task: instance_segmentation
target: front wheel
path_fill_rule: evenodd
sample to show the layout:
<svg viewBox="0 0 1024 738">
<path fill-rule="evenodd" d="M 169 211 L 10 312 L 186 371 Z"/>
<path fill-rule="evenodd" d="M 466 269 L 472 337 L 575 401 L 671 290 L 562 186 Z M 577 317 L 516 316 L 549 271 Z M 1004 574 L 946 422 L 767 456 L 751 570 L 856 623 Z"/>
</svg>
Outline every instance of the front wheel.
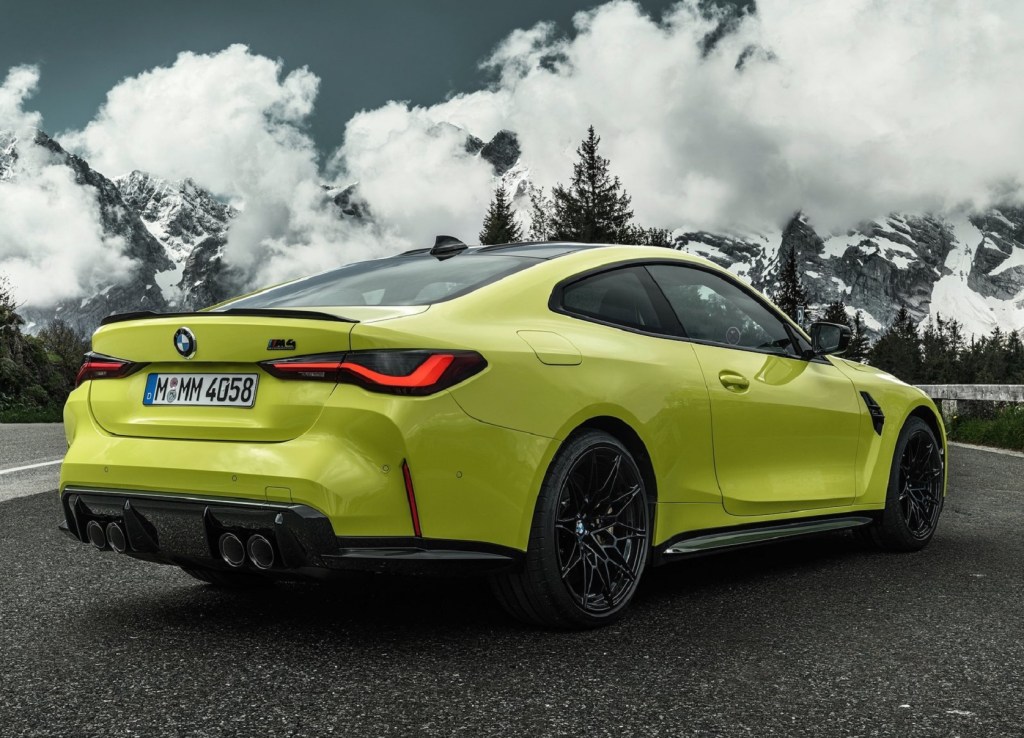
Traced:
<svg viewBox="0 0 1024 738">
<path fill-rule="evenodd" d="M 890 475 L 885 508 L 880 519 L 862 531 L 868 540 L 884 550 L 895 551 L 916 551 L 924 548 L 934 535 L 943 504 L 945 462 L 941 445 L 931 427 L 919 417 L 911 417 L 902 429 L 896 444 Z"/>
<path fill-rule="evenodd" d="M 525 562 L 515 570 L 497 575 L 491 582 L 501 604 L 514 616 L 531 624 L 562 628 L 590 628 L 608 624 L 620 618 L 634 595 L 648 557 L 651 515 L 643 478 L 630 452 L 613 435 L 590 429 L 568 440 L 551 464 L 538 497 Z"/>
</svg>

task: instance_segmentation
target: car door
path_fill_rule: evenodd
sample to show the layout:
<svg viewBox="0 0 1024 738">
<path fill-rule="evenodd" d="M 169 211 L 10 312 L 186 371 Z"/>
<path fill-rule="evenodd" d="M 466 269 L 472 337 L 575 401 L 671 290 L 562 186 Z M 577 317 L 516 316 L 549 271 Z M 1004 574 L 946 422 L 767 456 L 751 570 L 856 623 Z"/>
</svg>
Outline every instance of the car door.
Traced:
<svg viewBox="0 0 1024 738">
<path fill-rule="evenodd" d="M 861 409 L 853 383 L 825 358 L 801 359 L 801 340 L 783 318 L 745 287 L 708 269 L 685 265 L 651 264 L 648 268 L 675 312 L 695 350 L 710 396 L 715 469 L 726 510 L 733 515 L 756 515 L 849 505 L 855 497 L 855 466 L 860 428 Z"/>
<path fill-rule="evenodd" d="M 578 407 L 585 402 L 595 414 L 629 418 L 631 427 L 642 437 L 655 474 L 659 504 L 658 529 L 678 533 L 677 523 L 689 515 L 676 505 L 659 503 L 699 503 L 721 505 L 721 495 L 715 475 L 711 435 L 710 405 L 703 375 L 692 346 L 680 341 L 678 320 L 643 265 L 628 263 L 577 275 L 557 287 L 551 301 L 556 311 L 571 317 L 573 322 L 559 329 L 580 351 L 585 372 L 577 373 L 574 387 L 564 382 L 558 387 L 559 396 L 546 399 L 554 407 L 563 397 L 571 400 Z"/>
</svg>

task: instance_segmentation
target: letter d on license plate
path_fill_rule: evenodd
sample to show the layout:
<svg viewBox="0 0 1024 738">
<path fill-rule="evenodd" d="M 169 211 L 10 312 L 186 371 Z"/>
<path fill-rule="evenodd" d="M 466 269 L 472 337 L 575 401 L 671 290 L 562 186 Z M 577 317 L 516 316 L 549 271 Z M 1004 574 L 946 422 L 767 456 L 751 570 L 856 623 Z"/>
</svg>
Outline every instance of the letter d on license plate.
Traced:
<svg viewBox="0 0 1024 738">
<path fill-rule="evenodd" d="M 258 383 L 258 374 L 209 374 L 189 373 L 187 374 L 149 374 L 142 403 L 147 406 L 161 405 L 253 407 Z"/>
</svg>

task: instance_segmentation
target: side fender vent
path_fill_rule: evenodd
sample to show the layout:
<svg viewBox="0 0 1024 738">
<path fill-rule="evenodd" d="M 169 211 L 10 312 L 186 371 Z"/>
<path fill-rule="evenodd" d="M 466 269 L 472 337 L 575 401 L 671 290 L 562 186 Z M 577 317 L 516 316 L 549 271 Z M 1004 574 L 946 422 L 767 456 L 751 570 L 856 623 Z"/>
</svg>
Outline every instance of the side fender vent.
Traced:
<svg viewBox="0 0 1024 738">
<path fill-rule="evenodd" d="M 870 415 L 875 432 L 880 436 L 885 422 L 885 417 L 881 408 L 878 404 L 868 392 L 862 390 L 861 395 L 865 403 Z"/>
</svg>

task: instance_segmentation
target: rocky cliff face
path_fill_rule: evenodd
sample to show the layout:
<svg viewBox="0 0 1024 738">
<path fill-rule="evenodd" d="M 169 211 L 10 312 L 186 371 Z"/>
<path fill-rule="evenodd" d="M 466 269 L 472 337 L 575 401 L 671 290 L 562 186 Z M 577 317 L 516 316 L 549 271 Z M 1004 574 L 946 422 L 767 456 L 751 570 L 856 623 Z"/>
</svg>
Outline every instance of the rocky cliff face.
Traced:
<svg viewBox="0 0 1024 738">
<path fill-rule="evenodd" d="M 127 205 L 137 212 L 148 230 L 161 243 L 174 267 L 159 278 L 162 291 L 171 306 L 184 310 L 194 310 L 224 298 L 209 300 L 212 287 L 218 283 L 220 257 L 231 220 L 237 215 L 236 209 L 220 201 L 190 179 L 174 182 L 161 179 L 140 171 L 116 178 L 115 182 Z"/>
<path fill-rule="evenodd" d="M 675 247 L 707 258 L 769 293 L 776 285 L 781 259 L 794 253 L 805 285 L 816 307 L 841 298 L 851 309 L 862 309 L 868 329 L 875 335 L 890 323 L 898 308 L 906 306 L 915 319 L 923 322 L 939 313 L 963 322 L 967 333 L 986 334 L 997 325 L 1006 330 L 1024 329 L 1024 207 L 1001 207 L 982 214 L 951 216 L 892 214 L 838 235 L 820 232 L 800 213 L 778 230 L 759 233 L 713 233 L 680 229 L 673 234 Z M 105 233 L 125 239 L 125 252 L 135 263 L 129 280 L 100 286 L 98 294 L 45 309 L 25 308 L 26 318 L 37 328 L 58 315 L 85 332 L 91 332 L 107 314 L 137 310 L 194 310 L 220 301 L 242 290 L 222 260 L 228 229 L 237 211 L 191 181 L 169 182 L 139 171 L 111 180 L 91 168 L 86 161 L 63 150 L 54 140 L 40 133 L 33 145 L 43 146 L 74 172 L 77 183 L 95 191 Z M 466 151 L 487 161 L 520 209 L 526 209 L 531 174 L 522 159 L 516 134 L 500 130 L 488 143 L 467 134 Z M 375 215 L 355 184 L 323 186 L 323 195 L 337 207 L 338 216 L 372 226 Z M 0 185 L 16 175 L 17 141 L 0 131 Z"/>
<path fill-rule="evenodd" d="M 698 232 L 675 232 L 675 248 L 701 255 L 741 276 L 760 290 L 773 291 L 782 259 L 794 252 L 805 288 L 818 307 L 836 299 L 864 312 L 868 328 L 875 334 L 889 324 L 901 306 L 906 308 L 918 323 L 940 314 L 962 321 L 969 333 L 987 333 L 997 324 L 1006 329 L 1024 328 L 1024 209 L 1003 208 L 970 217 L 946 218 L 930 215 L 891 214 L 888 218 L 866 223 L 844 234 L 819 234 L 803 215 L 797 214 L 780 233 L 728 236 Z"/>
<path fill-rule="evenodd" d="M 94 189 L 104 233 L 109 236 L 118 236 L 124 240 L 124 254 L 132 260 L 133 264 L 129 277 L 123 281 L 102 286 L 98 294 L 79 299 L 65 300 L 52 307 L 44 308 L 26 307 L 23 311 L 28 325 L 42 326 L 55 317 L 60 317 L 82 332 L 90 333 L 104 317 L 112 313 L 136 310 L 166 310 L 169 306 L 157 281 L 157 275 L 174 267 L 161 242 L 151 234 L 136 211 L 126 203 L 114 182 L 93 169 L 81 158 L 67 152 L 53 139 L 39 132 L 31 145 L 44 147 L 59 161 L 72 170 L 78 185 Z M 8 162 L 16 159 L 17 153 L 13 145 L 8 148 Z M 7 169 L 9 177 L 16 176 L 9 163 Z"/>
<path fill-rule="evenodd" d="M 0 182 L 10 179 L 13 175 L 13 168 L 17 161 L 16 138 L 12 135 L 0 131 Z"/>
</svg>

